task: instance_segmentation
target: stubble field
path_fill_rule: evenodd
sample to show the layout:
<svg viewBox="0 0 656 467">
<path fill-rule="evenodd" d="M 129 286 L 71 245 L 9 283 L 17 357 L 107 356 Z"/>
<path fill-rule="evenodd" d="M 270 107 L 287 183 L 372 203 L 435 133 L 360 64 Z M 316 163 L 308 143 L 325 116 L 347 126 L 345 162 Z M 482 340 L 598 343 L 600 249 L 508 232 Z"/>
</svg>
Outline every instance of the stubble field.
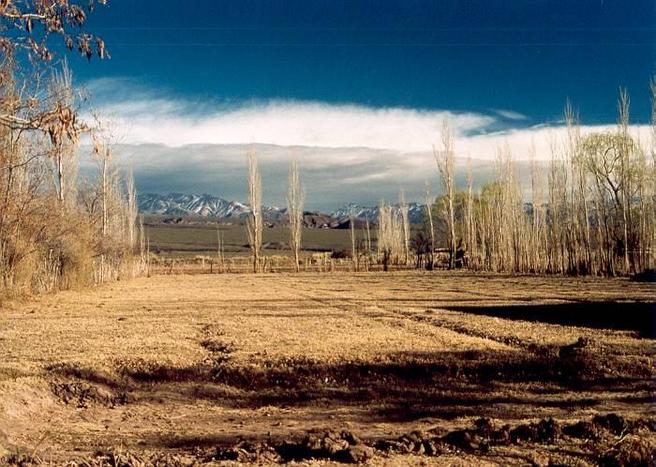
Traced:
<svg viewBox="0 0 656 467">
<path fill-rule="evenodd" d="M 374 464 L 586 464 L 652 461 L 656 444 L 654 401 L 654 323 L 656 292 L 652 284 L 613 279 L 512 276 L 486 274 L 408 271 L 385 274 L 358 273 L 158 276 L 3 304 L 0 318 L 0 455 L 7 462 L 44 462 L 79 465 L 185 465 L 228 462 L 281 462 L 320 463 L 364 461 Z"/>
</svg>

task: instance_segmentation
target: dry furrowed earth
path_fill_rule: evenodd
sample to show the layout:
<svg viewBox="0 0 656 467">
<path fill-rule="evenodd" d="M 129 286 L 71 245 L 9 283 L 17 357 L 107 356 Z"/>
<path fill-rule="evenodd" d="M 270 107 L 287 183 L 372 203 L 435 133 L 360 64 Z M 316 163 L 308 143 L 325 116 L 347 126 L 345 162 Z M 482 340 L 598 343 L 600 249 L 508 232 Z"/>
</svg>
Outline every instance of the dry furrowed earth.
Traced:
<svg viewBox="0 0 656 467">
<path fill-rule="evenodd" d="M 385 274 L 375 273 L 156 276 L 2 305 L 0 318 L 0 455 L 6 463 L 44 463 L 82 465 L 185 465 L 228 462 L 281 462 L 318 463 L 366 461 L 377 465 L 438 464 L 561 464 L 650 465 L 655 451 L 654 375 L 656 292 L 653 284 L 611 279 L 517 276 L 487 274 L 409 271 Z"/>
</svg>

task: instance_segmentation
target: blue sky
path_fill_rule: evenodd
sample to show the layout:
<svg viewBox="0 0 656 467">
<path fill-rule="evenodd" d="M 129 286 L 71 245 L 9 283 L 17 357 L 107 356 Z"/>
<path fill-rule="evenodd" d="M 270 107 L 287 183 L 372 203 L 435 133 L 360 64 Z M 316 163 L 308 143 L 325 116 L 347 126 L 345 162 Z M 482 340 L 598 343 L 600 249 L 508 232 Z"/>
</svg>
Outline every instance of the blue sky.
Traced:
<svg viewBox="0 0 656 467">
<path fill-rule="evenodd" d="M 279 105 L 288 111 L 294 103 L 306 110 L 309 102 L 318 121 L 322 121 L 323 111 L 363 109 L 376 116 L 387 110 L 407 111 L 412 120 L 385 120 L 380 124 L 389 130 L 387 135 L 406 134 L 418 116 L 438 117 L 443 112 L 480 119 L 479 124 L 455 130 L 462 135 L 526 129 L 543 123 L 558 124 L 567 97 L 575 104 L 585 125 L 613 124 L 618 86 L 626 86 L 632 98 L 633 122 L 647 124 L 650 112 L 648 84 L 656 63 L 656 2 L 645 0 L 578 0 L 574 1 L 520 0 L 401 1 L 295 0 L 176 1 L 172 0 L 110 0 L 108 7 L 98 9 L 89 22 L 89 29 L 104 37 L 113 59 L 106 61 L 69 60 L 78 80 L 86 82 L 96 97 L 96 105 L 111 108 L 114 113 L 134 112 L 135 122 L 123 121 L 124 126 L 147 127 L 142 114 L 149 108 L 169 119 L 168 135 L 156 135 L 149 130 L 127 140 L 132 143 L 151 143 L 182 147 L 188 144 L 236 144 L 257 143 L 327 147 L 366 146 L 403 152 L 403 148 L 361 137 L 340 139 L 349 129 L 335 127 L 335 142 L 323 137 L 312 138 L 313 128 L 298 130 L 298 113 L 276 113 Z M 249 119 L 263 109 L 276 120 L 289 117 L 289 125 L 279 133 L 292 135 L 288 139 L 263 136 L 270 124 L 259 118 L 262 131 Z M 219 125 L 216 130 L 244 135 L 243 139 L 232 137 L 214 138 L 212 125 L 222 113 L 229 116 L 237 108 L 247 113 L 238 115 L 245 126 L 240 130 Z M 175 117 L 185 117 L 179 136 L 175 141 L 165 138 L 175 132 Z M 222 194 L 226 187 L 198 186 L 199 190 Z M 190 131 L 193 126 L 206 128 L 202 135 Z M 429 138 L 420 143 L 430 152 Z M 164 176 L 161 187 L 147 187 L 165 192 Z"/>
<path fill-rule="evenodd" d="M 583 119 L 591 123 L 614 121 L 614 101 L 618 86 L 626 86 L 634 97 L 635 118 L 648 119 L 647 83 L 655 68 L 656 2 L 648 0 L 578 0 L 574 1 L 516 0 L 396 1 L 298 0 L 270 1 L 162 0 L 111 0 L 108 7 L 98 9 L 88 26 L 105 38 L 114 59 L 103 64 L 76 63 L 77 76 L 85 80 L 100 76 L 128 76 L 178 95 L 232 101 L 275 98 L 357 103 L 365 105 L 479 111 L 498 108 L 518 111 L 539 122 L 559 118 L 565 99 L 570 97 L 580 108 Z"/>
</svg>

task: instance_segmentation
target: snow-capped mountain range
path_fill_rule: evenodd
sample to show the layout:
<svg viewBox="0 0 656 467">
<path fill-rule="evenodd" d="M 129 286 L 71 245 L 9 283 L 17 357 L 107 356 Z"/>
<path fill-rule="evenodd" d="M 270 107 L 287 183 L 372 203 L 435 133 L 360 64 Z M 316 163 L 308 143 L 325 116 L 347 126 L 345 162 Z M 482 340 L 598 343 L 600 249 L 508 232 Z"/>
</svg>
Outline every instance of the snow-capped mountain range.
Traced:
<svg viewBox="0 0 656 467">
<path fill-rule="evenodd" d="M 205 217 L 228 218 L 240 217 L 249 212 L 249 207 L 241 203 L 234 201 L 228 201 L 224 199 L 207 194 L 197 195 L 175 193 L 161 194 L 146 193 L 138 195 L 139 212 L 146 214 L 156 214 L 178 216 L 200 216 Z"/>
<path fill-rule="evenodd" d="M 222 198 L 207 194 L 198 195 L 174 193 L 164 194 L 144 193 L 138 195 L 139 211 L 144 214 L 154 214 L 172 216 L 195 216 L 217 218 L 243 218 L 251 211 L 248 205 L 235 201 L 229 201 Z M 352 215 L 360 220 L 376 221 L 378 217 L 379 207 L 368 207 L 350 203 L 328 214 L 333 218 L 339 220 L 348 218 Z M 263 217 L 266 221 L 273 222 L 282 220 L 286 214 L 286 208 L 271 206 L 263 206 Z M 410 223 L 418 223 L 422 221 L 424 206 L 418 203 L 408 203 Z"/>
</svg>

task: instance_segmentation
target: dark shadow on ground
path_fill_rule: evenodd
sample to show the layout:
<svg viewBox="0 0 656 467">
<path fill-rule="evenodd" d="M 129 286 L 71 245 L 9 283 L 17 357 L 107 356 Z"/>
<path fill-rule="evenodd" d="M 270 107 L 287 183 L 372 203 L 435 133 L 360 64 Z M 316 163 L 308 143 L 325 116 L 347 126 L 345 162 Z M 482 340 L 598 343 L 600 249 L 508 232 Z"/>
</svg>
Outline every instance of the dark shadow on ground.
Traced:
<svg viewBox="0 0 656 467">
<path fill-rule="evenodd" d="M 445 306 L 441 308 L 448 310 L 514 320 L 535 321 L 553 324 L 576 326 L 600 329 L 623 330 L 637 332 L 641 337 L 652 338 L 656 337 L 656 302 L 584 302 L 557 304 L 482 306 Z"/>
<path fill-rule="evenodd" d="M 123 394 L 122 403 L 131 404 L 169 401 L 174 404 L 203 400 L 228 408 L 292 407 L 345 408 L 352 418 L 369 422 L 406 422 L 428 417 L 453 418 L 467 415 L 500 418 L 527 418 L 538 409 L 559 413 L 611 403 L 648 407 L 644 392 L 654 388 L 649 361 L 645 356 L 603 353 L 595 342 L 581 339 L 567 346 L 537 346 L 525 351 L 486 350 L 462 352 L 400 353 L 388 354 L 380 361 L 354 361 L 329 363 L 304 358 L 280 359 L 240 365 L 231 360 L 229 348 L 218 343 L 205 346 L 214 358 L 190 367 L 173 367 L 157 363 L 134 360 L 116 368 L 112 376 L 69 365 L 52 366 L 47 370 L 55 377 L 88 384 L 107 392 L 94 392 L 116 397 Z M 97 403 L 87 396 L 91 387 L 77 385 L 85 394 L 84 403 Z M 635 393 L 636 399 L 626 399 L 626 393 Z"/>
</svg>

